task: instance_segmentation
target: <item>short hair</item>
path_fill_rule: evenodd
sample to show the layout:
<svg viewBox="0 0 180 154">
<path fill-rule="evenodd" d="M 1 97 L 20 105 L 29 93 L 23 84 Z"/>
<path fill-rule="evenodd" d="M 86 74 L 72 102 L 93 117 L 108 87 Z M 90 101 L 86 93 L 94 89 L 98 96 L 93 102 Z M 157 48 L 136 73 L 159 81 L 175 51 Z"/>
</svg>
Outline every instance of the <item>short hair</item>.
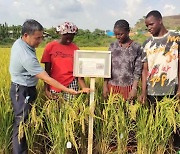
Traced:
<svg viewBox="0 0 180 154">
<path fill-rule="evenodd" d="M 117 20 L 114 25 L 114 28 L 121 28 L 127 31 L 130 31 L 129 23 L 125 20 L 123 19 L 119 20 Z"/>
<path fill-rule="evenodd" d="M 22 26 L 22 29 L 21 34 L 24 35 L 25 33 L 30 34 L 34 34 L 35 31 L 43 31 L 44 29 L 42 25 L 37 21 L 33 19 L 29 19 L 27 20 L 26 20 Z"/>
<path fill-rule="evenodd" d="M 162 19 L 162 16 L 160 12 L 156 10 L 153 10 L 149 12 L 146 16 L 147 19 L 149 17 L 152 16 L 158 19 Z"/>
</svg>

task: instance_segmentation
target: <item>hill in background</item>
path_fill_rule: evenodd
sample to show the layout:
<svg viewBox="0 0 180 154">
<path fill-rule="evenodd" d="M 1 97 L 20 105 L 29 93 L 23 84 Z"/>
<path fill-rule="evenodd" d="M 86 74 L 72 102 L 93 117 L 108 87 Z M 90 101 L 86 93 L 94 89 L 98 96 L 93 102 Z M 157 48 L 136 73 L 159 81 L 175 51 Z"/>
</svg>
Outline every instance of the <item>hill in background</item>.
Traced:
<svg viewBox="0 0 180 154">
<path fill-rule="evenodd" d="M 163 22 L 166 28 L 170 30 L 180 30 L 180 15 L 175 15 L 171 16 L 164 16 L 163 18 Z M 133 29 L 132 27 L 132 31 L 146 31 L 146 27 L 144 23 L 144 16 L 141 20 L 140 18 L 139 20 L 135 25 Z"/>
</svg>

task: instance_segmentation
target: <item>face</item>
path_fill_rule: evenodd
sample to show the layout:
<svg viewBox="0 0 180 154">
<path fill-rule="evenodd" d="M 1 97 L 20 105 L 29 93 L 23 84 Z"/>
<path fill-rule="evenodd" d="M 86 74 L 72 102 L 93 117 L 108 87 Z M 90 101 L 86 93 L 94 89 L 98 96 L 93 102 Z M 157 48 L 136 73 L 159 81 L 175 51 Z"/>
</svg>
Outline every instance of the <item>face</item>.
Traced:
<svg viewBox="0 0 180 154">
<path fill-rule="evenodd" d="M 65 45 L 69 45 L 71 42 L 72 44 L 72 42 L 74 38 L 75 34 L 71 34 L 70 33 L 66 34 L 63 34 L 61 38 L 61 43 Z"/>
<path fill-rule="evenodd" d="M 120 43 L 124 43 L 128 40 L 129 36 L 129 31 L 126 30 L 121 28 L 114 28 L 114 32 L 115 36 L 118 40 Z"/>
<path fill-rule="evenodd" d="M 30 46 L 34 48 L 37 48 L 42 41 L 43 39 L 43 31 L 35 31 L 34 34 L 29 34 L 25 33 L 23 37 L 24 41 Z"/>
<path fill-rule="evenodd" d="M 148 30 L 153 36 L 159 36 L 159 35 L 161 28 L 162 24 L 162 20 L 161 19 L 157 19 L 157 18 L 153 16 L 149 16 L 149 17 L 145 19 L 145 23 Z"/>
</svg>

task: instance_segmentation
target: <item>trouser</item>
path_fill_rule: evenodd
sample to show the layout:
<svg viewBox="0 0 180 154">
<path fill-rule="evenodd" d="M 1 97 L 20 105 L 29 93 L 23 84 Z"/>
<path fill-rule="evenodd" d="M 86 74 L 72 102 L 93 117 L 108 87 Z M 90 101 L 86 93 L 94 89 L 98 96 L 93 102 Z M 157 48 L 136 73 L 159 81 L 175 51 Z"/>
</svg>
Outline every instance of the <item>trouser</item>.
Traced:
<svg viewBox="0 0 180 154">
<path fill-rule="evenodd" d="M 175 149 L 179 149 L 180 151 L 180 129 L 178 126 L 177 129 L 176 133 L 173 133 L 173 138 L 174 142 L 173 140 L 173 144 L 175 148 Z M 148 95 L 147 97 L 149 105 L 151 106 L 152 104 L 155 108 L 156 104 L 156 101 L 160 101 L 165 97 L 163 96 L 156 96 Z M 169 98 L 173 98 L 174 96 L 175 95 L 170 95 Z"/>
<path fill-rule="evenodd" d="M 21 121 L 25 122 L 28 118 L 29 113 L 31 109 L 31 103 L 36 99 L 37 95 L 36 88 L 35 86 L 31 87 L 28 87 L 20 85 L 15 83 L 11 83 L 10 95 L 14 113 L 13 133 L 12 143 L 13 147 L 13 154 L 26 154 L 28 149 L 27 146 L 25 135 L 24 133 L 23 136 L 19 141 L 18 137 L 19 131 L 19 126 Z"/>
<path fill-rule="evenodd" d="M 147 98 L 149 105 L 153 105 L 157 103 L 155 102 L 158 101 L 158 102 L 162 100 L 164 97 L 165 96 L 158 96 L 148 95 Z M 175 96 L 173 95 L 171 95 L 166 97 L 170 98 L 173 98 Z"/>
</svg>

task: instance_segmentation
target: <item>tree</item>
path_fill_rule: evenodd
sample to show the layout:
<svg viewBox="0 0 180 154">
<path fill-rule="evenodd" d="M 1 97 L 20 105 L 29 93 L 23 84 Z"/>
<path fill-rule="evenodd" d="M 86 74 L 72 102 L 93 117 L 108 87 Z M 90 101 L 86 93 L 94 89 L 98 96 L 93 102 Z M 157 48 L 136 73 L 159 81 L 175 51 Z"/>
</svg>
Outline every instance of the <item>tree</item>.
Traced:
<svg viewBox="0 0 180 154">
<path fill-rule="evenodd" d="M 92 34 L 96 36 L 104 36 L 105 35 L 105 31 L 103 30 L 97 29 L 96 28 Z"/>
</svg>

